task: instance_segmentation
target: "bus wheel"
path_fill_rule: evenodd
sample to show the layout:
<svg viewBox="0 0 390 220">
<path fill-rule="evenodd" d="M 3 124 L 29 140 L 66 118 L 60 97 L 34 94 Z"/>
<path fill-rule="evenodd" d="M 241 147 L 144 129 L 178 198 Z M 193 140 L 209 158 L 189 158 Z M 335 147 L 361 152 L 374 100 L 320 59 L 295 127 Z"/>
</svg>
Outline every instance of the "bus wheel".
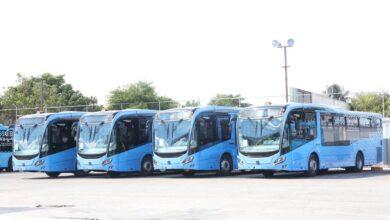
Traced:
<svg viewBox="0 0 390 220">
<path fill-rule="evenodd" d="M 11 157 L 8 162 L 8 165 L 6 169 L 6 172 L 13 172 L 13 166 L 12 157 Z"/>
<path fill-rule="evenodd" d="M 45 172 L 48 177 L 53 178 L 57 178 L 60 174 L 60 172 Z"/>
<path fill-rule="evenodd" d="M 354 172 L 361 172 L 363 170 L 364 164 L 364 158 L 362 153 L 360 152 L 358 152 L 356 156 L 355 165 L 355 167 L 353 169 Z"/>
<path fill-rule="evenodd" d="M 233 164 L 231 159 L 230 156 L 226 155 L 225 155 L 221 158 L 220 163 L 220 169 L 218 173 L 218 174 L 222 176 L 227 176 L 231 175 L 231 173 L 233 169 Z"/>
<path fill-rule="evenodd" d="M 122 174 L 119 172 L 111 171 L 107 171 L 109 172 L 107 173 L 109 177 L 114 178 L 118 177 Z"/>
<path fill-rule="evenodd" d="M 195 171 L 191 170 L 187 170 L 183 172 L 182 171 L 182 175 L 186 177 L 193 177 L 195 175 Z"/>
<path fill-rule="evenodd" d="M 149 176 L 153 174 L 154 170 L 152 157 L 151 156 L 147 156 L 142 160 L 141 167 L 141 175 L 144 176 Z"/>
<path fill-rule="evenodd" d="M 306 173 L 307 176 L 312 177 L 317 176 L 319 172 L 319 164 L 317 156 L 314 154 L 312 154 L 309 159 L 308 164 L 308 169 Z"/>
<path fill-rule="evenodd" d="M 262 174 L 265 178 L 270 178 L 274 176 L 274 172 L 272 171 L 263 171 Z"/>
</svg>

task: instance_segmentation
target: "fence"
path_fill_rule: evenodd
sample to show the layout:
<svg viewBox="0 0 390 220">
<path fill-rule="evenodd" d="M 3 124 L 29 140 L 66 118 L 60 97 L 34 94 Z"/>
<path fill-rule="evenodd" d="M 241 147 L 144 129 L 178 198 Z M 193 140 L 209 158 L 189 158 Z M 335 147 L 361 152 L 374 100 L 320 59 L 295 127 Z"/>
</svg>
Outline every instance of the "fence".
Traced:
<svg viewBox="0 0 390 220">
<path fill-rule="evenodd" d="M 280 104 L 285 103 L 285 96 L 278 95 L 274 96 L 246 97 L 209 99 L 195 99 L 176 101 L 158 101 L 152 102 L 130 103 L 118 103 L 110 104 L 109 109 L 118 109 L 118 110 L 130 108 L 144 108 L 158 110 L 162 110 L 177 107 L 191 107 L 204 106 L 213 103 L 217 105 L 229 101 L 233 106 L 240 107 L 263 105 L 267 103 Z M 32 107 L 16 106 L 13 108 L 0 109 L 0 123 L 8 125 L 13 124 L 17 118 L 24 115 L 33 114 L 39 111 L 40 107 Z M 64 106 L 43 106 L 43 112 L 51 113 L 65 111 L 79 111 L 92 112 L 107 109 L 103 105 L 88 104 L 84 105 Z M 323 99 L 313 99 L 313 94 L 291 94 L 288 99 L 297 102 L 307 102 L 307 100 L 321 100 L 319 104 L 323 104 L 336 103 L 334 102 L 323 102 Z M 388 106 L 386 108 L 385 101 L 390 103 L 389 97 L 385 97 L 385 93 L 376 93 L 378 94 L 382 94 L 382 104 L 380 108 L 382 114 L 386 117 L 390 116 Z M 353 109 L 359 111 L 365 111 L 365 109 Z M 314 94 L 317 98 L 319 94 Z M 351 93 L 354 94 L 361 94 L 359 93 Z M 304 97 L 309 96 L 311 97 Z"/>
</svg>

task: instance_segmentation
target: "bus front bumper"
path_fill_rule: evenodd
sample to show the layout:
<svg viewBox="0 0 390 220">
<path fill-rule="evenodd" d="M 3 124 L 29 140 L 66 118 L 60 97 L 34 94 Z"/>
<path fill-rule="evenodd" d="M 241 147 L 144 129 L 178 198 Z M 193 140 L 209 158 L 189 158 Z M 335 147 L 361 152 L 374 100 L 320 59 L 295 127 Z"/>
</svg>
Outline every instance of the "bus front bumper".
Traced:
<svg viewBox="0 0 390 220">
<path fill-rule="evenodd" d="M 248 157 L 243 155 L 239 155 L 238 158 L 238 169 L 241 170 L 247 170 L 245 171 L 254 170 L 263 170 L 284 171 L 289 171 L 289 167 L 287 163 L 286 164 L 286 159 L 277 155 L 272 156 L 264 158 L 260 158 Z"/>
<path fill-rule="evenodd" d="M 16 160 L 14 157 L 13 159 L 13 169 L 14 171 L 29 172 L 37 172 L 41 171 L 41 166 L 36 162 L 39 161 L 37 158 L 32 159 L 28 160 Z"/>
<path fill-rule="evenodd" d="M 195 169 L 195 165 L 194 156 L 187 156 L 187 153 L 183 155 L 175 158 L 163 158 L 156 155 L 153 155 L 153 159 L 154 169 L 163 171 L 168 170 L 193 170 Z"/>
<path fill-rule="evenodd" d="M 105 156 L 104 156 L 100 158 L 92 159 L 88 159 L 82 158 L 79 156 L 78 155 L 77 162 L 77 168 L 78 170 L 91 171 L 108 171 L 110 163 L 113 163 Z"/>
</svg>

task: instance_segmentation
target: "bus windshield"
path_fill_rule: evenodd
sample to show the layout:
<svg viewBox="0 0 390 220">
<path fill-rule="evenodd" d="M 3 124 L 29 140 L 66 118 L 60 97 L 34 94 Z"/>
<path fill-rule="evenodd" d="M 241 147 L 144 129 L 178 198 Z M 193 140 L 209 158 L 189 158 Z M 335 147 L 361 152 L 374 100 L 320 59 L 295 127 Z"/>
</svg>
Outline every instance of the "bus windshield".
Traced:
<svg viewBox="0 0 390 220">
<path fill-rule="evenodd" d="M 279 147 L 281 130 L 281 126 L 283 117 L 282 113 L 281 108 L 263 108 L 259 109 L 252 109 L 241 111 L 238 122 L 239 134 L 239 146 L 240 152 L 249 154 L 251 153 L 262 154 L 265 156 L 270 156 L 277 153 L 279 151 Z"/>
<path fill-rule="evenodd" d="M 176 153 L 188 151 L 187 150 L 189 143 L 189 135 L 191 127 L 191 123 L 192 111 L 184 110 L 181 112 L 174 112 L 160 113 L 154 123 L 155 140 L 155 152 L 160 153 Z"/>
<path fill-rule="evenodd" d="M 14 136 L 14 147 L 13 151 L 15 156 L 30 156 L 38 154 L 42 138 L 44 131 L 44 125 L 45 117 L 36 117 L 34 118 L 28 118 L 20 119 L 15 127 Z"/>
<path fill-rule="evenodd" d="M 92 115 L 83 117 L 80 121 L 79 133 L 78 144 L 78 152 L 81 154 L 87 154 L 91 155 L 96 154 L 101 154 L 106 152 L 108 146 L 111 129 L 111 125 L 112 115 L 106 114 L 104 115 Z"/>
</svg>

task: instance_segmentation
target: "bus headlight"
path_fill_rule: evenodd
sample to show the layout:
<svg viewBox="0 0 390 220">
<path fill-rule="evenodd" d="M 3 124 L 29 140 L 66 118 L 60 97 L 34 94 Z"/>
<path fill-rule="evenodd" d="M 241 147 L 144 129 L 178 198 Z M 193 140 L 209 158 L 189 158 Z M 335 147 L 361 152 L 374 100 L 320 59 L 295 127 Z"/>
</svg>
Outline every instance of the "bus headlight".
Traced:
<svg viewBox="0 0 390 220">
<path fill-rule="evenodd" d="M 193 155 L 190 156 L 186 158 L 186 159 L 181 162 L 184 164 L 191 163 L 193 161 L 194 157 Z"/>
<path fill-rule="evenodd" d="M 282 156 L 278 158 L 274 163 L 274 165 L 280 164 L 284 162 L 285 162 L 286 158 L 285 156 Z"/>
<path fill-rule="evenodd" d="M 112 163 L 112 159 L 110 158 L 105 160 L 102 162 L 103 167 L 104 166 L 108 165 Z"/>
<path fill-rule="evenodd" d="M 35 166 L 42 166 L 44 164 L 44 160 L 42 159 L 40 160 L 38 160 L 35 164 Z"/>
</svg>

